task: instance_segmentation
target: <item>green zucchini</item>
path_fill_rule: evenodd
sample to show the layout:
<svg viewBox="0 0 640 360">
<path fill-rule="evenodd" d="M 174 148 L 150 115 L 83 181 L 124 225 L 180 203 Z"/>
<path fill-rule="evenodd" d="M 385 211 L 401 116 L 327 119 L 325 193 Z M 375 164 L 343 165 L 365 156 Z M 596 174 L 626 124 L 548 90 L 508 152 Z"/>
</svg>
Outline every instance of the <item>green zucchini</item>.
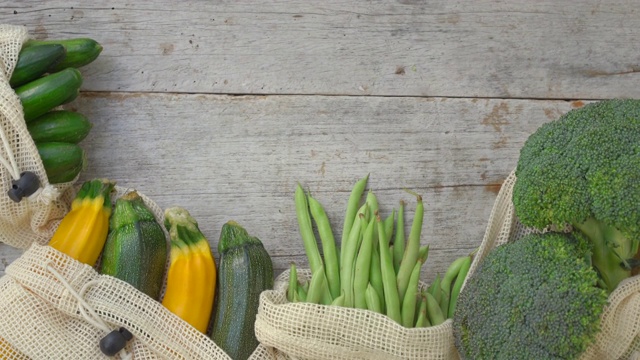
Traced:
<svg viewBox="0 0 640 360">
<path fill-rule="evenodd" d="M 48 142 L 58 142 L 79 143 L 88 135 L 92 127 L 92 125 L 85 116 L 77 112 L 62 110 L 48 112 L 27 124 L 27 128 L 31 136 L 35 143 Z"/>
<path fill-rule="evenodd" d="M 62 45 L 66 51 L 66 55 L 63 60 L 54 67 L 52 71 L 59 71 L 68 68 L 79 68 L 93 62 L 99 55 L 102 52 L 103 48 L 97 41 L 89 38 L 74 38 L 76 39 L 53 40 L 28 40 L 24 46 L 29 47 L 33 46 L 51 44 Z"/>
<path fill-rule="evenodd" d="M 20 51 L 17 63 L 10 79 L 10 86 L 13 88 L 23 85 L 38 78 L 48 72 L 62 60 L 65 56 L 65 47 L 59 44 L 48 44 L 42 45 L 25 47 Z"/>
<path fill-rule="evenodd" d="M 163 283 L 168 251 L 168 245 L 165 234 L 161 226 L 156 220 L 153 214 L 146 206 L 137 192 L 133 191 L 117 199 L 110 221 L 110 230 L 103 251 L 101 265 L 101 273 L 121 279 L 152 298 L 158 301 Z"/>
<path fill-rule="evenodd" d="M 85 160 L 85 153 L 79 145 L 70 143 L 58 142 L 48 142 L 36 144 L 39 155 L 43 163 L 50 184 L 62 183 L 72 181 L 80 172 L 84 168 Z"/>
<path fill-rule="evenodd" d="M 254 325 L 259 303 L 259 297 L 262 291 L 273 288 L 273 267 L 271 258 L 258 238 L 249 235 L 245 229 L 235 222 L 229 220 L 222 228 L 218 248 L 220 256 L 215 306 L 213 323 L 210 335 L 214 342 L 228 354 L 233 360 L 244 360 L 248 358 L 259 344 L 255 336 Z"/>
<path fill-rule="evenodd" d="M 15 89 L 16 94 L 18 95 L 23 106 L 25 120 L 27 123 L 42 115 L 65 102 L 78 91 L 82 84 L 82 77 L 79 71 L 74 68 L 67 68 L 67 69 L 45 76 L 21 86 Z"/>
</svg>

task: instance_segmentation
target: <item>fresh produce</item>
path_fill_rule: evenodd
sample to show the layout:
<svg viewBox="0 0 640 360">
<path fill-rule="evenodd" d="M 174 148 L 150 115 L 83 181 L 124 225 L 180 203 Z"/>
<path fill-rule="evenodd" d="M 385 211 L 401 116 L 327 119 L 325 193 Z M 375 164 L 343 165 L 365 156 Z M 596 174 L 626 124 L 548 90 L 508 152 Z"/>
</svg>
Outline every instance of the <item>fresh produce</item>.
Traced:
<svg viewBox="0 0 640 360">
<path fill-rule="evenodd" d="M 63 104 L 71 97 L 77 93 L 83 81 L 81 73 L 76 68 L 68 68 L 59 72 L 44 76 L 14 89 L 20 100 L 23 106 L 25 120 L 27 123 Z"/>
<path fill-rule="evenodd" d="M 102 52 L 103 48 L 99 43 L 92 39 L 88 38 L 77 38 L 73 39 L 49 40 L 29 40 L 22 46 L 26 50 L 32 47 L 47 45 L 59 45 L 64 47 L 66 55 L 62 60 L 53 67 L 52 71 L 55 72 L 63 70 L 67 68 L 79 68 L 93 62 L 99 55 Z"/>
<path fill-rule="evenodd" d="M 50 146 L 40 150 L 40 145 L 44 143 L 64 143 L 77 144 L 88 135 L 91 125 L 85 117 L 76 112 L 56 110 L 57 108 L 74 100 L 78 95 L 83 81 L 82 74 L 76 69 L 94 61 L 102 51 L 102 46 L 93 39 L 79 38 L 59 40 L 30 40 L 25 43 L 20 51 L 16 65 L 10 79 L 10 84 L 18 96 L 23 107 L 24 118 L 29 131 L 41 154 L 45 152 L 49 157 L 42 161 L 50 184 L 72 181 L 84 168 L 84 156 L 81 156 L 82 164 L 78 163 L 78 153 L 73 145 L 65 147 L 63 152 L 59 146 L 55 153 Z M 61 155 L 61 159 L 51 158 L 57 154 Z M 61 164 L 65 164 L 65 169 L 61 171 Z"/>
<path fill-rule="evenodd" d="M 271 259 L 258 237 L 250 236 L 246 230 L 234 221 L 229 221 L 223 225 L 218 246 L 220 256 L 218 289 L 212 325 L 211 336 L 215 343 L 234 360 L 243 360 L 248 358 L 259 344 L 255 336 L 254 326 L 261 292 L 273 288 L 273 267 Z"/>
<path fill-rule="evenodd" d="M 400 209 L 397 213 L 397 224 L 395 209 L 387 218 L 381 219 L 377 198 L 371 190 L 367 194 L 364 204 L 360 203 L 368 180 L 367 176 L 355 184 L 350 195 L 343 224 L 342 242 L 338 253 L 329 220 L 321 204 L 298 184 L 295 193 L 296 214 L 301 235 L 311 270 L 311 278 L 306 281 L 299 281 L 295 264 L 291 265 L 287 299 L 292 302 L 306 302 L 366 309 L 387 315 L 391 319 L 406 327 L 423 327 L 442 323 L 453 314 L 458 296 L 471 263 L 471 256 L 460 257 L 452 263 L 442 281 L 437 277 L 437 285 L 422 289 L 420 282 L 421 270 L 428 257 L 429 246 L 420 246 L 420 240 L 424 214 L 424 205 L 420 196 L 416 194 L 417 204 L 408 239 L 404 237 L 404 217 L 405 203 L 400 201 Z M 313 226 L 314 222 L 322 244 L 322 256 L 316 240 Z"/>
<path fill-rule="evenodd" d="M 94 266 L 103 248 L 109 229 L 109 220 L 112 209 L 111 196 L 115 183 L 106 179 L 96 179 L 84 182 L 71 204 L 71 209 L 61 221 L 49 243 L 50 246 L 83 263 Z"/>
<path fill-rule="evenodd" d="M 73 180 L 85 166 L 85 154 L 83 149 L 77 144 L 62 142 L 44 142 L 36 144 L 38 152 L 46 171 L 48 179 L 52 183 L 63 183 Z"/>
<path fill-rule="evenodd" d="M 14 88 L 25 84 L 38 78 L 44 74 L 51 71 L 65 57 L 66 53 L 64 46 L 57 44 L 48 44 L 40 46 L 33 46 L 25 48 L 20 52 L 19 57 L 9 82 L 11 87 Z"/>
<path fill-rule="evenodd" d="M 164 231 L 136 191 L 132 191 L 117 199 L 111 216 L 109 232 L 103 252 L 100 273 L 113 276 L 127 282 L 152 298 L 158 300 L 162 286 L 167 258 L 167 243 Z"/>
<path fill-rule="evenodd" d="M 592 262 L 600 275 L 602 286 L 610 292 L 624 279 L 630 277 L 632 268 L 639 263 L 632 258 L 638 253 L 640 242 L 640 152 L 638 145 L 640 137 L 640 100 L 605 100 L 572 110 L 556 120 L 542 126 L 528 138 L 521 150 L 516 170 L 516 180 L 513 191 L 513 201 L 517 217 L 524 225 L 541 229 L 550 226 L 561 229 L 568 225 L 588 238 L 593 246 Z"/>
<path fill-rule="evenodd" d="M 48 112 L 27 124 L 27 128 L 34 142 L 37 144 L 45 142 L 65 142 L 75 144 L 80 143 L 90 132 L 92 125 L 85 116 L 77 112 L 62 110 L 58 110 Z"/>
<path fill-rule="evenodd" d="M 463 359 L 577 359 L 593 341 L 600 328 L 600 317 L 607 302 L 607 291 L 597 286 L 598 275 L 591 265 L 590 259 L 592 246 L 583 236 L 552 232 L 544 234 L 530 234 L 516 241 L 496 247 L 483 259 L 476 270 L 468 279 L 464 289 L 460 294 L 453 320 L 453 329 L 456 347 Z"/>
<path fill-rule="evenodd" d="M 165 210 L 165 219 L 164 224 L 169 234 L 171 243 L 170 258 L 165 293 L 161 302 L 167 309 L 178 316 L 198 330 L 205 333 L 207 329 L 213 307 L 216 284 L 216 266 L 207 240 L 200 230 L 196 221 L 185 208 L 173 207 Z"/>
</svg>

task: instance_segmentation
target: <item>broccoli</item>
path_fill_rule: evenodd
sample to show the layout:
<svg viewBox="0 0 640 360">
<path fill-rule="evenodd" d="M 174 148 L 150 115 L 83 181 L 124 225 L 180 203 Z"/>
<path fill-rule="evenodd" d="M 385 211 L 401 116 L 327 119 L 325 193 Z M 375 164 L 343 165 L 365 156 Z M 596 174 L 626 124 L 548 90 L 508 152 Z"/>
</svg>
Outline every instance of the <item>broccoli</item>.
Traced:
<svg viewBox="0 0 640 360">
<path fill-rule="evenodd" d="M 593 264 L 601 278 L 601 285 L 611 292 L 624 279 L 630 276 L 632 268 L 637 262 L 633 260 L 640 243 L 640 100 L 620 100 L 616 99 L 594 103 L 570 111 L 554 121 L 544 124 L 528 138 L 521 150 L 516 170 L 516 180 L 513 191 L 513 201 L 517 218 L 525 225 L 539 229 L 554 226 L 562 228 L 567 226 L 585 235 L 593 244 Z"/>
<path fill-rule="evenodd" d="M 453 320 L 453 331 L 456 348 L 463 359 L 575 359 L 592 343 L 600 328 L 600 318 L 607 301 L 607 291 L 597 286 L 598 275 L 590 263 L 590 242 L 578 234 L 547 232 L 526 235 L 519 240 L 496 247 L 480 262 L 478 268 L 468 279 L 459 297 Z"/>
</svg>

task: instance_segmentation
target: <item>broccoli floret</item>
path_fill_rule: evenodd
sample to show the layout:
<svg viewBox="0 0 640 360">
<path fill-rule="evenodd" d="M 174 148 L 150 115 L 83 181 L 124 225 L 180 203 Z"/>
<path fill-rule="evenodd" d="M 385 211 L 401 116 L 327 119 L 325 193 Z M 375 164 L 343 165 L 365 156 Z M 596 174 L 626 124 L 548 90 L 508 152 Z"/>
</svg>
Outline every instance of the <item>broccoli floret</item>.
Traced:
<svg viewBox="0 0 640 360">
<path fill-rule="evenodd" d="M 605 100 L 570 111 L 556 120 L 543 125 L 527 139 L 521 151 L 516 170 L 516 181 L 513 191 L 513 201 L 517 217 L 524 225 L 541 229 L 551 226 L 562 228 L 568 225 L 581 232 L 593 243 L 593 264 L 600 274 L 604 287 L 609 291 L 613 291 L 619 282 L 631 275 L 632 259 L 637 252 L 640 242 L 640 100 Z"/>
<path fill-rule="evenodd" d="M 544 234 L 529 234 L 517 241 L 505 244 L 495 248 L 481 261 L 476 271 L 468 278 L 465 286 L 459 296 L 453 319 L 453 330 L 456 347 L 463 359 L 575 359 L 592 343 L 600 328 L 600 318 L 607 301 L 607 292 L 596 285 L 599 277 L 590 262 L 590 243 L 581 235 L 548 232 Z"/>
</svg>

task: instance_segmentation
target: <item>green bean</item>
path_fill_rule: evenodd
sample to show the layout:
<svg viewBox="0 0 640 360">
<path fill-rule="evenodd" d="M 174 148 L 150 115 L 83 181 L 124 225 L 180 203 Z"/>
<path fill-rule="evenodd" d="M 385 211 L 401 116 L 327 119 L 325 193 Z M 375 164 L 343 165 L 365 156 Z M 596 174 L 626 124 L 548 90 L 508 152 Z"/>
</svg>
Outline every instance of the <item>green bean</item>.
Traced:
<svg viewBox="0 0 640 360">
<path fill-rule="evenodd" d="M 420 304 L 418 310 L 418 314 L 415 325 L 416 328 L 420 328 L 430 326 L 429 320 L 427 314 L 427 303 L 426 296 L 422 295 L 420 295 L 420 300 L 421 298 Z"/>
<path fill-rule="evenodd" d="M 293 302 L 294 297 L 293 294 L 297 292 L 298 284 L 297 272 L 296 268 L 295 263 L 292 262 L 290 265 L 289 279 L 288 288 L 286 293 L 288 301 Z"/>
<path fill-rule="evenodd" d="M 413 268 L 414 267 L 419 256 L 420 238 L 423 220 L 424 210 L 423 202 L 421 197 L 417 195 L 417 204 L 409 237 L 399 269 L 397 274 L 398 292 L 401 301 L 403 300 Z"/>
<path fill-rule="evenodd" d="M 331 305 L 334 306 L 344 306 L 344 294 L 341 294 L 332 301 Z"/>
<path fill-rule="evenodd" d="M 357 255 L 355 266 L 355 273 L 353 286 L 354 298 L 354 306 L 357 308 L 366 309 L 367 307 L 365 298 L 366 296 L 366 290 L 369 283 L 373 243 L 373 231 L 376 219 L 372 218 L 364 232 L 362 244 Z"/>
<path fill-rule="evenodd" d="M 354 307 L 353 280 L 355 260 L 357 251 L 358 239 L 360 235 L 362 217 L 357 216 L 351 229 L 347 243 L 347 247 L 342 249 L 341 258 L 341 265 L 340 269 L 341 285 L 341 291 L 344 295 L 344 307 Z M 364 204 L 357 213 L 361 213 L 366 208 L 366 204 Z"/>
<path fill-rule="evenodd" d="M 336 248 L 335 240 L 328 217 L 321 204 L 310 195 L 308 196 L 309 208 L 312 216 L 315 221 L 322 244 L 326 276 L 328 285 L 332 298 L 334 298 L 340 295 L 340 284 L 339 263 Z"/>
<path fill-rule="evenodd" d="M 429 245 L 425 245 L 425 246 L 420 247 L 419 251 L 419 255 L 418 257 L 420 261 L 424 264 L 427 261 L 429 249 Z"/>
<path fill-rule="evenodd" d="M 441 280 L 440 274 L 437 274 L 436 278 L 435 279 L 432 284 L 428 287 L 427 291 L 440 303 L 442 291 L 440 286 Z"/>
<path fill-rule="evenodd" d="M 447 314 L 448 310 L 449 302 L 449 293 L 445 292 L 441 289 L 441 297 L 439 302 L 438 302 L 441 309 L 441 311 L 443 315 Z"/>
<path fill-rule="evenodd" d="M 347 205 L 346 212 L 344 219 L 342 234 L 341 245 L 341 252 L 344 252 L 345 247 L 348 242 L 348 239 L 354 223 L 356 219 L 356 215 L 358 211 L 360 200 L 365 189 L 369 177 L 369 173 L 365 177 L 356 182 L 356 183 L 352 189 Z"/>
<path fill-rule="evenodd" d="M 306 302 L 307 297 L 307 293 L 304 287 L 298 284 L 296 294 L 297 295 L 297 299 L 302 302 Z"/>
<path fill-rule="evenodd" d="M 401 309 L 402 321 L 403 326 L 408 327 L 412 327 L 415 323 L 415 314 L 416 310 L 417 294 L 419 293 L 418 286 L 420 276 L 420 272 L 422 264 L 419 259 L 415 265 L 410 277 L 410 279 L 406 293 L 403 300 Z"/>
<path fill-rule="evenodd" d="M 393 265 L 389 251 L 389 249 L 386 245 L 386 237 L 383 224 L 379 217 L 376 218 L 378 228 L 379 246 L 381 270 L 387 316 L 401 325 L 402 319 L 400 311 L 400 302 L 397 290 L 397 285 L 395 273 L 393 269 Z"/>
<path fill-rule="evenodd" d="M 369 275 L 369 279 L 370 283 L 374 289 L 380 296 L 380 300 L 382 309 L 384 314 L 385 306 L 385 302 L 383 294 L 384 294 L 382 278 L 381 269 L 380 258 L 379 251 L 376 245 L 372 250 L 371 267 Z M 374 237 L 374 243 L 378 244 L 377 243 Z"/>
<path fill-rule="evenodd" d="M 326 279 L 324 273 L 324 269 L 321 267 L 312 273 L 312 275 L 308 291 L 306 301 L 311 303 L 320 304 L 323 297 L 323 293 L 325 289 Z"/>
<path fill-rule="evenodd" d="M 427 292 L 426 294 L 427 302 L 427 309 L 428 317 L 432 326 L 436 326 L 441 324 L 446 320 L 440 307 L 438 303 L 435 299 L 431 294 Z"/>
<path fill-rule="evenodd" d="M 312 226 L 308 205 L 307 198 L 300 184 L 298 184 L 295 193 L 296 216 L 298 220 L 299 228 L 306 254 L 308 258 L 309 264 L 312 274 L 316 272 L 318 269 L 323 268 L 323 262 L 319 252 Z"/>
<path fill-rule="evenodd" d="M 384 225 L 386 237 L 386 243 L 390 245 L 390 241 L 393 234 L 393 230 L 395 218 L 395 209 L 393 209 L 391 214 L 384 220 Z M 392 251 L 392 256 L 394 255 Z"/>
<path fill-rule="evenodd" d="M 452 288 L 449 304 L 447 317 L 452 318 L 455 311 L 456 306 L 458 297 L 462 287 L 471 265 L 471 256 L 467 256 L 465 261 L 462 265 L 461 269 L 456 277 L 455 282 Z"/>
<path fill-rule="evenodd" d="M 405 204 L 404 201 L 400 201 L 399 210 L 398 209 L 396 229 L 394 240 L 394 258 L 393 256 L 394 264 L 394 269 L 397 274 L 400 267 L 400 265 L 405 249 L 405 245 L 404 222 L 404 208 Z"/>
<path fill-rule="evenodd" d="M 448 314 L 449 303 L 451 296 L 451 290 L 453 281 L 456 277 L 460 271 L 460 270 L 467 259 L 467 256 L 463 256 L 455 259 L 449 266 L 444 275 L 441 281 L 440 286 L 443 294 L 446 294 L 446 301 L 444 304 L 441 300 L 442 307 L 444 314 Z"/>
<path fill-rule="evenodd" d="M 368 284 L 366 291 L 365 297 L 367 309 L 378 313 L 383 314 L 383 309 L 379 294 L 376 291 L 371 284 Z"/>
</svg>

